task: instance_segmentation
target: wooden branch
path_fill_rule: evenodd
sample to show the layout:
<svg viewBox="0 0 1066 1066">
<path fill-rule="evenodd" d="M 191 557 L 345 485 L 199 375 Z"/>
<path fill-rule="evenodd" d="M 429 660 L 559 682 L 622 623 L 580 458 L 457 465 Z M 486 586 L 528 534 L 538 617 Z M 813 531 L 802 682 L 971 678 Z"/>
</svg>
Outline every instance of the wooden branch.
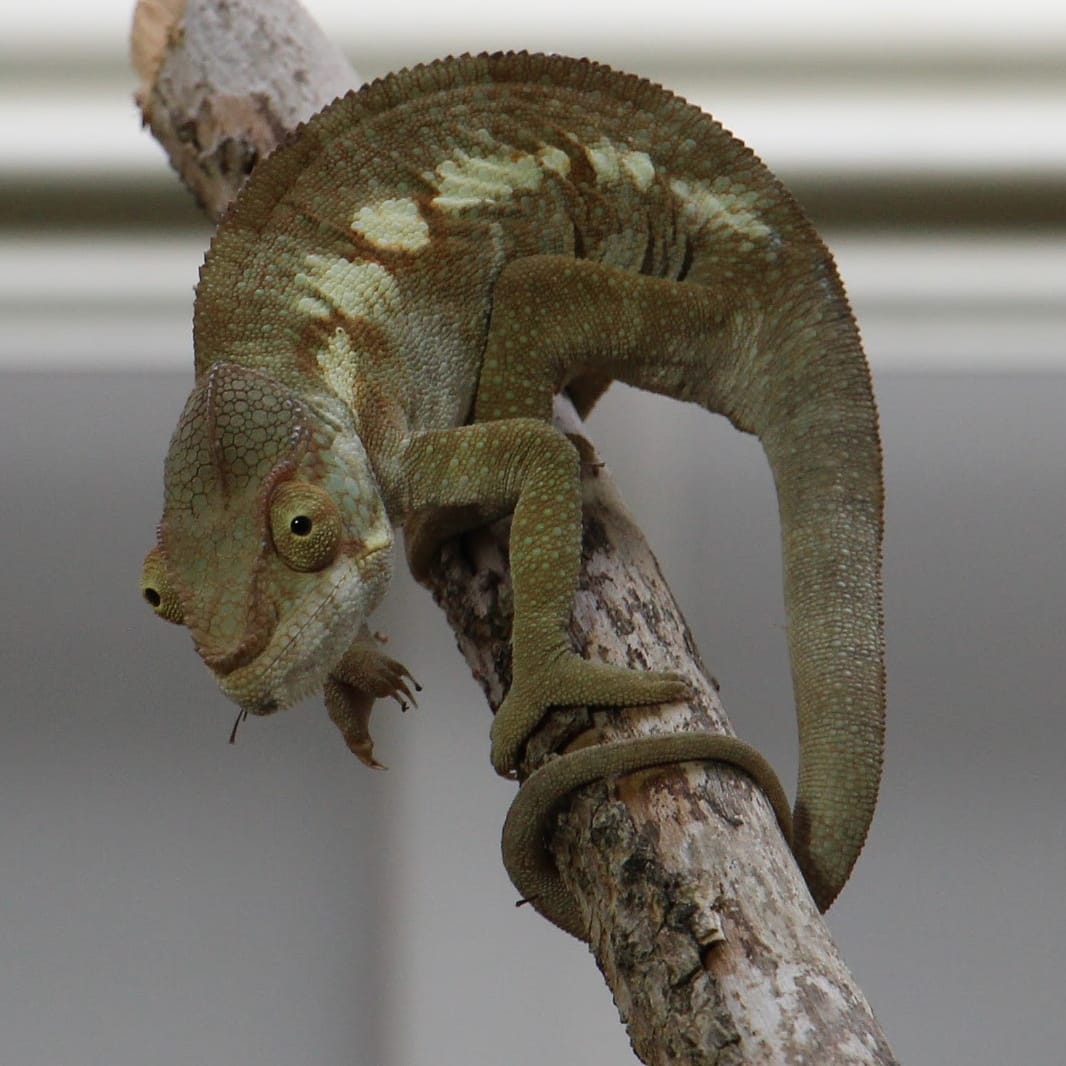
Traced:
<svg viewBox="0 0 1066 1066">
<path fill-rule="evenodd" d="M 768 803 L 746 778 L 727 766 L 687 764 L 585 788 L 563 810 L 551 846 L 559 867 L 587 915 L 590 941 L 639 1056 L 648 1064 L 765 1063 L 887 1064 L 894 1061 L 880 1028 L 830 940 L 776 828 Z M 253 166 L 288 130 L 359 79 L 293 0 L 140 0 L 133 29 L 133 54 L 142 85 L 137 99 L 182 179 L 216 219 Z M 571 627 L 575 643 L 588 657 L 684 671 L 698 693 L 690 706 L 611 712 L 571 709 L 554 713 L 530 744 L 522 774 L 591 728 L 604 740 L 685 729 L 729 729 L 713 686 L 656 562 L 589 446 L 584 471 L 586 512 L 583 569 Z M 494 709 L 509 684 L 510 587 L 504 522 L 446 548 L 432 587 Z M 585 432 L 572 407 L 560 400 L 556 423 L 568 433 Z"/>
<path fill-rule="evenodd" d="M 178 174 L 206 212 L 216 221 L 259 159 L 269 153 L 286 133 L 361 81 L 344 56 L 297 3 L 258 2 L 254 0 L 138 0 L 131 35 L 131 58 L 141 83 L 136 98 L 144 120 L 167 153 Z"/>
</svg>

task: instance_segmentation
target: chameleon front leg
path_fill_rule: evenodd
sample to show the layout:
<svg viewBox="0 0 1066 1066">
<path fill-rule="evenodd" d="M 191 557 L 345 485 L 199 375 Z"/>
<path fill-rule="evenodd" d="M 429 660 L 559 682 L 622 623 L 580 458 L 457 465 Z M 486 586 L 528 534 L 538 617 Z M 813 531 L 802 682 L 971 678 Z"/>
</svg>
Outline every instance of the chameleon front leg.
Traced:
<svg viewBox="0 0 1066 1066">
<path fill-rule="evenodd" d="M 356 639 L 330 673 L 324 685 L 324 697 L 329 716 L 340 731 L 349 749 L 367 766 L 377 769 L 385 768 L 373 755 L 373 743 L 369 730 L 369 720 L 374 702 L 377 698 L 392 697 L 399 702 L 402 710 L 406 710 L 409 702 L 415 706 L 416 701 L 407 682 L 420 692 L 420 686 L 402 664 L 381 652 L 367 626 L 363 625 Z"/>
<path fill-rule="evenodd" d="M 687 696 L 688 686 L 680 676 L 665 672 L 640 672 L 609 664 L 585 660 L 572 650 L 567 632 L 580 565 L 581 505 L 578 452 L 567 438 L 542 420 L 521 418 L 430 432 L 412 439 L 404 456 L 404 469 L 410 510 L 473 508 L 485 519 L 513 513 L 509 547 L 514 601 L 512 632 L 512 684 L 494 719 L 492 730 L 492 762 L 498 773 L 512 777 L 524 743 L 550 706 L 587 705 L 627 706 L 670 702 Z"/>
<path fill-rule="evenodd" d="M 493 290 L 493 309 L 475 405 L 475 422 L 521 417 L 551 419 L 553 395 L 575 377 L 582 393 L 589 381 L 617 379 L 676 398 L 713 404 L 715 375 L 708 372 L 712 360 L 727 356 L 735 340 L 730 329 L 735 302 L 726 289 L 716 292 L 704 287 L 631 273 L 596 262 L 560 256 L 535 256 L 513 261 L 502 272 Z M 578 396 L 587 410 L 595 400 L 596 391 L 590 397 Z"/>
</svg>

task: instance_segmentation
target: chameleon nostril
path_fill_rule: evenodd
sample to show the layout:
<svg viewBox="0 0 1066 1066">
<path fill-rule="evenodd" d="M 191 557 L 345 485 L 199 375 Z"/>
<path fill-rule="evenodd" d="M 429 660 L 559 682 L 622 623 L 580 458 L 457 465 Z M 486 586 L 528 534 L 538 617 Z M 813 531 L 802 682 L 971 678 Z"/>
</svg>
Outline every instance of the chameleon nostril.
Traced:
<svg viewBox="0 0 1066 1066">
<path fill-rule="evenodd" d="M 144 599 L 154 608 L 158 608 L 162 601 L 160 593 L 154 588 L 148 587 L 143 590 Z"/>
</svg>

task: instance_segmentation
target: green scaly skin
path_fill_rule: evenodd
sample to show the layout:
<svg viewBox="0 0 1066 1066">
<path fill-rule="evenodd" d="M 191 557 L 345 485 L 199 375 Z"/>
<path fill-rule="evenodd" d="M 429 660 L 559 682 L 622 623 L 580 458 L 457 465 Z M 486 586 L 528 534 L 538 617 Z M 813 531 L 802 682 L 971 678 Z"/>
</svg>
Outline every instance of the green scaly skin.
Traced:
<svg viewBox="0 0 1066 1066">
<path fill-rule="evenodd" d="M 201 273 L 195 312 L 196 381 L 165 462 L 165 510 L 141 585 L 159 615 L 185 624 L 224 692 L 251 714 L 268 714 L 318 690 L 354 753 L 374 765 L 367 722 L 374 697 L 410 697 L 405 668 L 376 649 L 363 624 L 389 583 L 394 528 L 405 527 L 412 570 L 422 576 L 442 541 L 468 527 L 512 512 L 513 683 L 492 725 L 492 761 L 499 773 L 512 775 L 526 740 L 551 705 L 634 705 L 679 700 L 687 691 L 679 677 L 583 661 L 565 635 L 579 567 L 581 515 L 577 451 L 550 423 L 552 395 L 564 387 L 586 411 L 611 379 L 700 404 L 760 438 L 774 473 L 781 517 L 788 633 L 802 752 L 791 845 L 816 901 L 825 910 L 841 889 L 863 845 L 876 800 L 882 759 L 881 460 L 875 405 L 860 341 L 831 257 L 791 197 L 752 153 L 708 117 L 655 85 L 585 61 L 522 55 L 451 59 L 391 76 L 331 104 L 259 166 L 221 224 Z M 723 758 L 762 783 L 788 831 L 778 781 L 757 753 L 735 738 L 687 735 L 597 747 L 556 758 L 521 787 L 504 834 L 506 862 L 521 891 L 558 924 L 581 937 L 582 923 L 542 850 L 552 806 L 581 782 L 668 761 Z"/>
</svg>

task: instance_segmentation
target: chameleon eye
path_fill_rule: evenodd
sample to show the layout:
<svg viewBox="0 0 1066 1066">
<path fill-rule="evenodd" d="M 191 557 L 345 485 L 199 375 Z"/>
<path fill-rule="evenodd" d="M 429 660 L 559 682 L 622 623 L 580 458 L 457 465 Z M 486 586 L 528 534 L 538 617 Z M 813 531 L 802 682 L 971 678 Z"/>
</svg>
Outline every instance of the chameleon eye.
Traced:
<svg viewBox="0 0 1066 1066">
<path fill-rule="evenodd" d="M 336 556 L 341 538 L 341 519 L 336 505 L 327 493 L 315 486 L 302 482 L 289 481 L 282 484 L 273 494 L 270 505 L 270 522 L 273 541 L 277 553 L 290 568 L 302 572 L 310 572 L 322 569 L 331 563 Z"/>
<path fill-rule="evenodd" d="M 142 596 L 158 616 L 172 623 L 183 624 L 183 611 L 179 600 L 167 578 L 161 549 L 157 546 L 147 554 L 142 567 L 140 586 Z"/>
</svg>

